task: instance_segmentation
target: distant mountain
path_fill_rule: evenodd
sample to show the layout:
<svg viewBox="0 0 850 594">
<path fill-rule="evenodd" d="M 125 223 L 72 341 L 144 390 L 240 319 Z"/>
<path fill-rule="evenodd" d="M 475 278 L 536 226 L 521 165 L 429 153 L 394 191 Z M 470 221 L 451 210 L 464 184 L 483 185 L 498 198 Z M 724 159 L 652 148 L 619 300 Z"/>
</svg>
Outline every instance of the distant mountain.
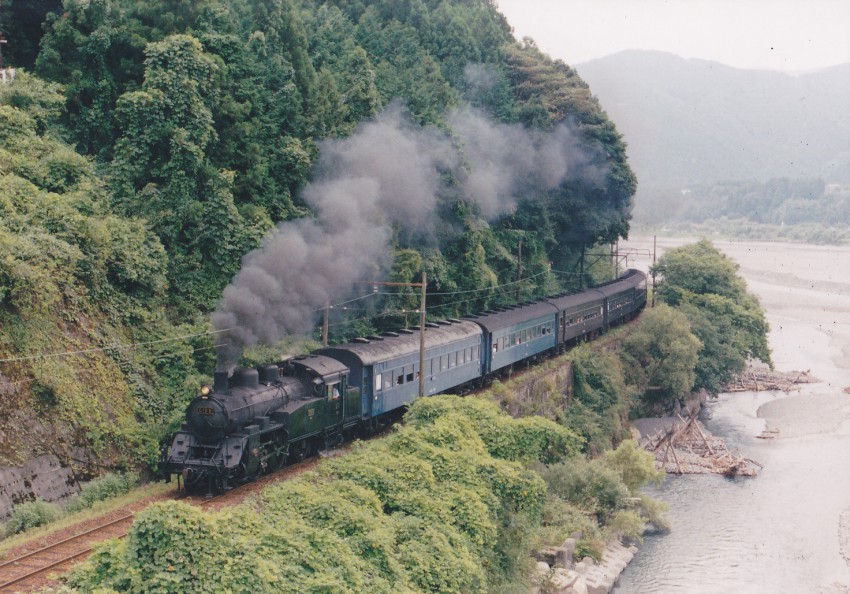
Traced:
<svg viewBox="0 0 850 594">
<path fill-rule="evenodd" d="M 686 187 L 691 184 L 744 179 L 764 180 L 777 177 L 821 177 L 827 182 L 850 182 L 850 63 L 798 76 L 769 71 L 737 69 L 709 61 L 682 58 L 666 53 L 650 51 L 625 51 L 614 55 L 574 66 L 628 142 L 628 157 L 639 182 L 639 192 L 654 187 Z"/>
</svg>

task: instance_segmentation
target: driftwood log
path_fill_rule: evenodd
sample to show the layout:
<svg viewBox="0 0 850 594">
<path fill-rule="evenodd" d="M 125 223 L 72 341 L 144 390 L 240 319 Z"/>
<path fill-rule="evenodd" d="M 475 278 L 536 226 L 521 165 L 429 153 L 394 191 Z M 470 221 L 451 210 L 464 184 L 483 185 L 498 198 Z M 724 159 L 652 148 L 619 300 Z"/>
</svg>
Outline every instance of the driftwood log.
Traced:
<svg viewBox="0 0 850 594">
<path fill-rule="evenodd" d="M 685 419 L 678 415 L 679 421 L 647 438 L 643 444 L 644 448 L 655 456 L 657 466 L 670 473 L 685 474 L 715 473 L 730 476 L 755 476 L 762 465 L 755 461 L 742 455 L 737 449 L 733 451 L 729 450 L 725 441 L 710 434 L 697 420 L 696 414 Z"/>
<path fill-rule="evenodd" d="M 781 372 L 772 370 L 766 367 L 758 366 L 751 366 L 745 371 L 735 376 L 732 380 L 723 390 L 727 392 L 756 391 L 778 391 L 789 392 L 802 384 L 816 383 L 822 381 L 812 376 L 810 371 L 803 371 Z"/>
</svg>

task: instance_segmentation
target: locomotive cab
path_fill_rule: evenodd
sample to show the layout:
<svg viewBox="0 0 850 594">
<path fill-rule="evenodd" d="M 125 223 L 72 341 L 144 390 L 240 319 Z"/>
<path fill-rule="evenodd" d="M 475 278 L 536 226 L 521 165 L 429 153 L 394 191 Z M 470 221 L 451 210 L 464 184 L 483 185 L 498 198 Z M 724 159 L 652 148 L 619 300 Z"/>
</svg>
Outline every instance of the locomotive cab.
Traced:
<svg viewBox="0 0 850 594">
<path fill-rule="evenodd" d="M 173 436 L 170 448 L 163 452 L 160 468 L 163 475 L 179 474 L 188 488 L 207 488 L 211 491 L 225 490 L 231 485 L 247 481 L 283 465 L 289 459 L 299 459 L 321 448 L 340 444 L 343 439 L 343 417 L 347 401 L 349 369 L 341 363 L 327 357 L 310 355 L 279 364 L 262 366 L 255 369 L 237 369 L 229 378 L 225 372 L 216 372 L 214 388 L 204 387 L 188 406 L 183 429 Z"/>
</svg>

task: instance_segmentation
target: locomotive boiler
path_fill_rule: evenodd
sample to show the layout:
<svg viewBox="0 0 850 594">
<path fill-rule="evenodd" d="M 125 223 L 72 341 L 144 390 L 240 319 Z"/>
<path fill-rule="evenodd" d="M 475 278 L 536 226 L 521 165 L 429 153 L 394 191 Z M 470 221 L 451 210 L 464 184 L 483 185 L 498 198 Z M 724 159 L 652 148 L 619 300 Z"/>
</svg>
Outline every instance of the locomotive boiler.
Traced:
<svg viewBox="0 0 850 594">
<path fill-rule="evenodd" d="M 235 484 L 252 480 L 264 473 L 280 468 L 289 459 L 299 459 L 320 449 L 343 441 L 347 408 L 359 405 L 359 391 L 353 395 L 348 388 L 348 368 L 327 356 L 309 355 L 278 364 L 236 369 L 231 376 L 225 371 L 216 371 L 213 386 L 204 386 L 188 406 L 184 426 L 174 436 L 160 463 L 160 470 L 166 476 L 176 474 L 182 478 L 187 488 L 205 488 L 211 491 L 222 491 Z"/>
</svg>

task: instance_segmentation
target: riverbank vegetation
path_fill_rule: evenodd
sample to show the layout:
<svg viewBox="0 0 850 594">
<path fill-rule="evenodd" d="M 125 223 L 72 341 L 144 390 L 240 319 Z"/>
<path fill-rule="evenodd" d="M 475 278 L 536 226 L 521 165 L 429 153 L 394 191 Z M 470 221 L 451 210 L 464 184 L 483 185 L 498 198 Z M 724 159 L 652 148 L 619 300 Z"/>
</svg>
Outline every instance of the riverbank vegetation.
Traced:
<svg viewBox="0 0 850 594">
<path fill-rule="evenodd" d="M 316 470 L 265 489 L 255 500 L 221 512 L 207 513 L 177 502 L 158 504 L 139 514 L 127 538 L 101 546 L 88 563 L 74 574 L 69 584 L 79 591 L 151 592 L 156 591 L 315 592 L 527 592 L 532 547 L 561 543 L 575 530 L 584 532 L 579 549 L 586 554 L 599 554 L 599 542 L 612 532 L 640 533 L 645 510 L 631 499 L 639 485 L 659 479 L 650 456 L 627 443 L 596 461 L 587 463 L 580 454 L 581 439 L 565 426 L 539 417 L 512 419 L 486 396 L 476 397 L 437 396 L 416 402 L 407 413 L 406 422 L 385 439 L 358 444 L 348 455 L 323 461 Z"/>
</svg>

